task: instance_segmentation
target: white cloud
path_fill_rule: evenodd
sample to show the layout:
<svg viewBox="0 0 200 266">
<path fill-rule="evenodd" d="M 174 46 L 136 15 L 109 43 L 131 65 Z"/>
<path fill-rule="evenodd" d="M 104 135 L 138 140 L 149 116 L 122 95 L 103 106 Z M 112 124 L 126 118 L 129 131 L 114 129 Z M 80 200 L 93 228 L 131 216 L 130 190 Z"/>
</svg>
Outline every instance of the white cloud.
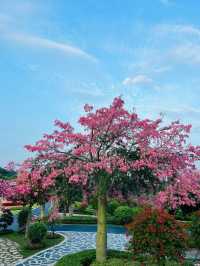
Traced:
<svg viewBox="0 0 200 266">
<path fill-rule="evenodd" d="M 135 85 L 144 85 L 152 83 L 152 79 L 151 79 L 145 75 L 137 75 L 132 77 L 128 77 L 121 83 L 124 85 L 130 85 L 134 86 Z"/>
<path fill-rule="evenodd" d="M 65 43 L 59 42 L 49 39 L 31 35 L 16 33 L 4 33 L 4 31 L 2 35 L 1 33 L 1 38 L 5 38 L 27 46 L 31 46 L 37 48 L 41 48 L 46 49 L 63 52 L 63 54 L 68 55 L 79 57 L 88 60 L 95 62 L 98 60 L 93 56 L 83 50 L 79 48 Z"/>
<path fill-rule="evenodd" d="M 188 34 L 198 36 L 200 37 L 200 28 L 193 25 L 188 24 L 159 24 L 161 25 L 157 25 L 154 29 L 155 33 L 166 34 Z"/>
<path fill-rule="evenodd" d="M 183 62 L 189 64 L 200 64 L 200 45 L 192 43 L 188 43 L 174 47 L 172 51 L 171 52 L 171 57 L 181 62 Z"/>
<path fill-rule="evenodd" d="M 166 43 L 168 42 L 170 47 L 165 53 L 165 55 L 169 56 L 170 61 L 173 63 L 174 61 L 192 65 L 199 64 L 200 64 L 200 28 L 196 26 L 189 24 L 159 24 L 161 25 L 157 25 L 154 29 L 154 33 L 157 35 L 163 35 Z"/>
<path fill-rule="evenodd" d="M 155 26 L 153 26 L 149 33 L 151 36 L 150 38 L 151 42 L 149 46 L 144 48 L 136 50 L 136 58 L 131 70 L 136 70 L 142 72 L 152 75 L 157 74 L 161 74 L 171 70 L 177 66 L 176 64 L 182 63 L 186 65 L 195 65 L 200 64 L 200 27 L 195 26 L 191 24 L 158 24 Z"/>
</svg>

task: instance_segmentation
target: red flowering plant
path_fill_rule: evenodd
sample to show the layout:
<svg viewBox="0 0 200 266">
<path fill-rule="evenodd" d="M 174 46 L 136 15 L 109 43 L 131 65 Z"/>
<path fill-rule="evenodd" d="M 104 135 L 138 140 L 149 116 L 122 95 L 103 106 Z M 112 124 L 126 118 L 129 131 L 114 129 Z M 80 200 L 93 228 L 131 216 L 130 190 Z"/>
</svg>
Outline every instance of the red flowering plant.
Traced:
<svg viewBox="0 0 200 266">
<path fill-rule="evenodd" d="M 130 248 L 133 252 L 135 257 L 144 260 L 150 257 L 156 265 L 164 265 L 166 260 L 182 261 L 184 252 L 187 246 L 187 234 L 184 225 L 179 222 L 175 220 L 175 218 L 164 210 L 160 209 L 145 208 L 142 212 L 138 214 L 133 223 L 128 225 L 129 232 L 131 236 L 130 243 Z"/>
</svg>

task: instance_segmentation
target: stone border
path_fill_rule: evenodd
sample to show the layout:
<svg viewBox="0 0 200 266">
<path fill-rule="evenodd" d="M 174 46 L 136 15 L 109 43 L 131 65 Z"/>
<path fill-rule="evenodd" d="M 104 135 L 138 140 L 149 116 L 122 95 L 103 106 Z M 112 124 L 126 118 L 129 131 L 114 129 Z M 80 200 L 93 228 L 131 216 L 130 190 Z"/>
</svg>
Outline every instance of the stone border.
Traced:
<svg viewBox="0 0 200 266">
<path fill-rule="evenodd" d="M 66 241 L 67 238 L 68 237 L 61 232 L 57 232 L 57 234 L 59 234 L 63 236 L 64 238 L 61 242 L 55 245 L 48 248 L 42 250 L 34 254 L 23 259 L 17 261 L 13 266 L 16 266 L 17 264 L 26 262 L 26 260 L 28 260 L 37 255 L 40 255 L 40 253 L 44 253 L 42 252 L 47 251 L 53 249 L 58 246 L 61 245 Z"/>
</svg>

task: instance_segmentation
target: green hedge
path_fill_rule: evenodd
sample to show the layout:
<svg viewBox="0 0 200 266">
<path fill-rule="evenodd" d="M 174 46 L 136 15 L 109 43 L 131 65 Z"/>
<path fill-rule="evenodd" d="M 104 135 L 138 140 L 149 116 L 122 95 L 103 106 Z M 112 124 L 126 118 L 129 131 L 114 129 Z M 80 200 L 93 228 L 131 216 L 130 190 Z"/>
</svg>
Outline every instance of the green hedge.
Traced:
<svg viewBox="0 0 200 266">
<path fill-rule="evenodd" d="M 89 266 L 94 260 L 95 262 L 96 255 L 96 251 L 94 250 L 85 250 L 87 251 L 83 251 L 73 254 L 72 254 L 65 256 L 57 262 L 55 266 L 66 266 L 68 265 L 73 266 Z M 122 251 L 119 251 L 109 250 L 107 256 L 108 254 L 108 258 L 120 258 L 125 259 L 130 258 L 130 253 Z"/>
<path fill-rule="evenodd" d="M 117 221 L 121 224 L 126 224 L 130 223 L 133 219 L 133 209 L 127 206 L 121 206 L 117 208 L 114 212 L 114 216 L 116 220 Z"/>
<path fill-rule="evenodd" d="M 58 221 L 64 224 L 96 224 L 97 222 L 97 218 L 92 216 L 83 216 L 79 215 L 81 216 L 67 216 L 63 218 L 60 220 Z"/>
<path fill-rule="evenodd" d="M 77 216 L 67 216 L 63 218 L 62 219 L 57 221 L 58 223 L 67 224 L 96 224 L 97 222 L 97 218 L 93 216 L 84 216 L 81 215 Z M 120 223 L 115 217 L 111 216 L 107 217 L 107 224 L 111 224 L 120 225 Z"/>
<path fill-rule="evenodd" d="M 120 204 L 117 200 L 113 199 L 114 200 L 109 201 L 107 205 L 107 213 L 111 215 L 114 215 L 114 211 L 120 206 Z"/>
</svg>

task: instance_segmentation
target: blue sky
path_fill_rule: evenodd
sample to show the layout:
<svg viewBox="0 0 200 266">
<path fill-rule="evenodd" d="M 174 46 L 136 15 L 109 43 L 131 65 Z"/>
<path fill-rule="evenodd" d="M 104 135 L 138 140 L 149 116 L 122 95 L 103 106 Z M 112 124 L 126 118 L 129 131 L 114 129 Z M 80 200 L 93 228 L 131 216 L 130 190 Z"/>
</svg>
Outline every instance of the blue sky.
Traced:
<svg viewBox="0 0 200 266">
<path fill-rule="evenodd" d="M 134 107 L 142 117 L 156 118 L 162 112 L 166 121 L 179 119 L 185 123 L 193 123 L 193 128 L 190 141 L 194 144 L 200 143 L 200 43 L 200 21 L 199 17 L 200 1 L 193 0 L 74 0 L 0 0 L 0 79 L 1 83 L 0 112 L 1 129 L 0 134 L 0 166 L 11 160 L 20 161 L 28 155 L 24 152 L 23 146 L 36 141 L 44 133 L 52 130 L 53 120 L 58 118 L 70 122 L 75 125 L 84 103 L 90 103 L 100 106 L 109 104 L 114 96 L 122 95 L 126 102 L 128 108 Z"/>
</svg>

